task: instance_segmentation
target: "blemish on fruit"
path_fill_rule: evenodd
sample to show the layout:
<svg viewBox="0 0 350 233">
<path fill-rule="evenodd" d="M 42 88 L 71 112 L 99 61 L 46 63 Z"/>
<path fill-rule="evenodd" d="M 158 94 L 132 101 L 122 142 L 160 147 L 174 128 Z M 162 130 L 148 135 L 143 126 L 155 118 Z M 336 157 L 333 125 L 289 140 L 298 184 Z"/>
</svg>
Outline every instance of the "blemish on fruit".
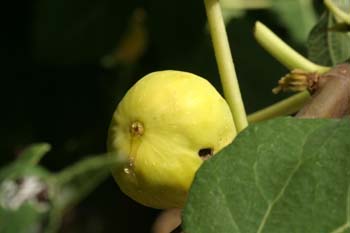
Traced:
<svg viewBox="0 0 350 233">
<path fill-rule="evenodd" d="M 204 160 L 206 160 L 212 156 L 213 154 L 213 149 L 211 148 L 202 148 L 204 149 L 200 149 L 198 152 L 198 155 Z"/>
<path fill-rule="evenodd" d="M 130 126 L 130 132 L 132 136 L 142 136 L 144 132 L 144 127 L 142 123 L 138 121 L 133 122 Z"/>
</svg>

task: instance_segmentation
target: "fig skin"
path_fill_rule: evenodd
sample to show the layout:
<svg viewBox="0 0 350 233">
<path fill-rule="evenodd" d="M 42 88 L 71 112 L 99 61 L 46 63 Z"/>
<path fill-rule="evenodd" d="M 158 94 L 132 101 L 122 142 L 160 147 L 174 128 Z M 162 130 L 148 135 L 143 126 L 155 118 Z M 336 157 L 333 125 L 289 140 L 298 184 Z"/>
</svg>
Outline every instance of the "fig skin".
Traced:
<svg viewBox="0 0 350 233">
<path fill-rule="evenodd" d="M 128 91 L 119 104 L 114 114 L 110 125 L 108 139 L 108 151 L 113 154 L 127 159 L 128 163 L 114 169 L 113 175 L 121 190 L 134 200 L 146 206 L 159 209 L 182 208 L 187 198 L 187 194 L 195 174 L 204 160 L 198 155 L 200 150 L 209 148 L 213 155 L 230 143 L 236 135 L 234 123 L 228 104 L 208 81 L 196 75 L 187 72 L 167 70 L 150 73 L 143 77 Z"/>
</svg>

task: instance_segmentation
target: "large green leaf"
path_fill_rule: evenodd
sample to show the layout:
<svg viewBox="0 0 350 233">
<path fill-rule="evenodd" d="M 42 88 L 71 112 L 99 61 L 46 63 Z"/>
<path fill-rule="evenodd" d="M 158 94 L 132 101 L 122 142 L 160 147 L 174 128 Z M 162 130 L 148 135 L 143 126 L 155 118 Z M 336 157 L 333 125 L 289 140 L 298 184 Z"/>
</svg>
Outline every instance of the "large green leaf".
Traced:
<svg viewBox="0 0 350 233">
<path fill-rule="evenodd" d="M 198 172 L 190 192 L 189 199 L 184 211 L 184 231 L 193 233 L 224 232 L 236 233 L 265 232 L 271 233 L 292 232 L 304 233 L 350 232 L 350 139 L 350 119 L 341 120 L 320 120 L 281 118 L 251 126 L 237 137 L 233 143 L 203 165 Z"/>
<path fill-rule="evenodd" d="M 321 17 L 318 23 L 314 27 L 310 33 L 307 44 L 308 50 L 308 55 L 311 60 L 315 62 L 323 65 L 327 65 L 331 66 L 342 63 L 350 58 L 350 33 L 345 31 L 339 31 L 335 30 L 335 27 L 338 23 L 330 12 L 326 11 Z M 340 8 L 347 12 L 350 12 L 350 0 L 344 1 L 335 1 Z"/>
</svg>

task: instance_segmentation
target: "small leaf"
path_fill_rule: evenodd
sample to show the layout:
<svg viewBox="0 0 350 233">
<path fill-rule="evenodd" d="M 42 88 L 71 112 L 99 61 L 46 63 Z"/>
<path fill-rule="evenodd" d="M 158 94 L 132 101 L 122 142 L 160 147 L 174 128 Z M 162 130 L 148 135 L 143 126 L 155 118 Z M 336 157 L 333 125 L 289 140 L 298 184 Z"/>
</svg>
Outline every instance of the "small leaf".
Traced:
<svg viewBox="0 0 350 233">
<path fill-rule="evenodd" d="M 50 151 L 51 147 L 49 144 L 45 143 L 37 143 L 39 144 L 34 144 L 26 148 L 19 156 L 19 157 L 18 161 L 34 165 L 38 163 L 47 152 Z"/>
<path fill-rule="evenodd" d="M 347 31 L 341 31 L 333 30 L 339 26 L 339 21 L 338 23 L 332 14 L 326 11 L 321 17 L 318 23 L 314 27 L 310 33 L 307 44 L 308 50 L 308 55 L 311 60 L 322 65 L 333 66 L 342 63 L 350 58 L 350 33 Z M 340 8 L 348 13 L 350 9 L 350 1 L 335 1 Z"/>
<path fill-rule="evenodd" d="M 185 207 L 183 219 L 185 232 L 217 233 L 226 232 L 234 233 L 267 232 L 271 233 L 290 232 L 310 233 L 349 232 L 350 224 L 350 158 L 349 154 L 350 148 L 350 119 L 338 120 L 319 120 L 287 118 L 281 118 L 270 121 L 252 125 L 238 136 L 233 143 L 211 159 L 205 162 L 198 172 L 190 191 L 188 202 Z"/>
</svg>

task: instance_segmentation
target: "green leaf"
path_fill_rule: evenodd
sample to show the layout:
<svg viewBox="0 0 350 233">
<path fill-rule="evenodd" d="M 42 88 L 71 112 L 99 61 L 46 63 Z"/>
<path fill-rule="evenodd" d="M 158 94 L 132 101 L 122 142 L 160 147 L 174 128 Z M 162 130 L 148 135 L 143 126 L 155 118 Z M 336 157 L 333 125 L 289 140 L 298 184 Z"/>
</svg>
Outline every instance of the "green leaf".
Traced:
<svg viewBox="0 0 350 233">
<path fill-rule="evenodd" d="M 342 31 L 336 30 L 339 24 L 332 15 L 327 10 L 321 17 L 318 23 L 314 27 L 310 33 L 307 44 L 308 50 L 308 55 L 311 60 L 322 65 L 333 66 L 344 62 L 350 58 L 350 33 L 346 31 Z M 349 13 L 350 7 L 350 1 L 335 1 L 340 8 Z"/>
<path fill-rule="evenodd" d="M 349 232 L 350 222 L 350 139 L 350 119 L 338 120 L 320 120 L 285 118 L 281 118 L 270 121 L 252 125 L 238 136 L 233 143 L 211 159 L 205 162 L 198 172 L 190 191 L 188 202 L 185 207 L 183 219 L 185 232 L 200 233 L 218 232 L 233 233 L 267 232 L 271 233 L 292 232 L 308 233 Z"/>
<path fill-rule="evenodd" d="M 51 148 L 51 147 L 49 144 L 45 143 L 37 143 L 39 144 L 34 144 L 30 146 L 27 147 L 20 155 L 18 161 L 34 165 L 38 163 L 41 159 Z"/>
<path fill-rule="evenodd" d="M 38 176 L 43 178 L 48 177 L 50 173 L 44 168 L 38 165 L 37 165 L 42 158 L 51 148 L 50 144 L 44 143 L 38 143 L 29 146 L 22 151 L 19 156 L 18 159 L 9 164 L 5 166 L 0 168 L 0 181 L 7 179 L 14 179 L 29 176 Z"/>
</svg>

